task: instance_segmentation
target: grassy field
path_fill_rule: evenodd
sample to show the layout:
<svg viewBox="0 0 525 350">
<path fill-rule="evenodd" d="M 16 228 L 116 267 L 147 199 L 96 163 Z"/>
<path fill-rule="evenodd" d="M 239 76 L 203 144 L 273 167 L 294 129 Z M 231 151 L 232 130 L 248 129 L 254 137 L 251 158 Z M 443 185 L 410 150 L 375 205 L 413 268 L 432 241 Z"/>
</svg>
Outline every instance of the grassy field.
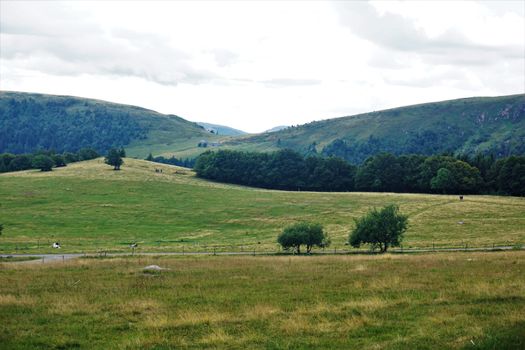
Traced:
<svg viewBox="0 0 525 350">
<path fill-rule="evenodd" d="M 0 342 L 2 349 L 199 349 L 431 349 L 525 349 L 525 251 L 491 253 L 442 253 L 419 255 L 276 257 L 184 257 L 80 259 L 52 264 L 0 263 Z M 155 273 L 143 273 L 143 266 L 156 264 L 168 269 Z"/>
<path fill-rule="evenodd" d="M 62 242 L 62 252 L 92 252 L 102 250 L 126 251 L 130 242 L 137 241 L 142 251 L 194 250 L 215 249 L 230 250 L 251 249 L 277 251 L 276 238 L 284 226 L 300 220 L 310 220 L 322 222 L 332 239 L 333 247 L 351 249 L 344 245 L 353 226 L 353 219 L 362 215 L 372 207 L 380 207 L 390 203 L 399 204 L 401 212 L 409 214 L 409 226 L 403 247 L 456 246 L 470 246 L 513 245 L 525 243 L 525 198 L 486 196 L 466 196 L 463 202 L 455 196 L 377 193 L 321 193 L 270 191 L 213 183 L 196 178 L 190 170 L 127 158 L 121 171 L 115 172 L 100 159 L 77 163 L 46 173 L 34 170 L 0 175 L 0 223 L 4 223 L 4 231 L 0 239 L 0 253 L 29 252 L 51 252 L 50 244 L 54 241 Z M 155 168 L 162 169 L 162 173 L 155 172 Z"/>
</svg>

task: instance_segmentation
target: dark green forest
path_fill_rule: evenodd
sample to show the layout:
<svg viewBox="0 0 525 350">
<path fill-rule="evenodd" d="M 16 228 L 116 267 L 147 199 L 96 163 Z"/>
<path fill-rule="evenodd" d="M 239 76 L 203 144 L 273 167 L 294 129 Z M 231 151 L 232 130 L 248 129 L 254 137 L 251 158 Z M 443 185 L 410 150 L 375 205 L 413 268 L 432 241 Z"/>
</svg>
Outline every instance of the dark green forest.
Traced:
<svg viewBox="0 0 525 350">
<path fill-rule="evenodd" d="M 199 177 L 222 182 L 273 189 L 301 191 L 362 191 L 412 193 L 471 194 L 499 194 L 521 196 L 525 196 L 525 156 L 512 156 L 498 159 L 491 155 L 462 156 L 440 155 L 429 156 L 419 155 L 406 155 L 398 156 L 388 153 L 381 153 L 369 158 L 358 167 L 340 158 L 334 157 L 304 156 L 292 150 L 283 150 L 272 153 L 262 153 L 221 150 L 216 152 L 206 152 L 198 157 L 194 168 Z"/>
<path fill-rule="evenodd" d="M 91 105 L 86 100 L 82 105 L 75 99 L 64 98 L 46 101 L 30 97 L 26 98 L 0 98 L 0 150 L 16 154 L 30 152 L 40 149 L 53 149 L 58 152 L 69 151 L 74 152 L 86 147 L 92 147 L 101 153 L 117 145 L 129 144 L 132 140 L 146 137 L 148 129 L 141 126 L 137 121 L 130 117 L 130 113 L 124 110 L 111 110 L 102 105 Z"/>
<path fill-rule="evenodd" d="M 173 115 L 165 115 L 143 108 L 84 98 L 2 91 L 0 95 L 0 152 L 19 154 L 52 149 L 58 152 L 76 152 L 83 148 L 90 147 L 101 153 L 105 153 L 111 148 L 153 138 L 161 142 L 197 137 L 210 134 L 203 127 Z"/>
</svg>

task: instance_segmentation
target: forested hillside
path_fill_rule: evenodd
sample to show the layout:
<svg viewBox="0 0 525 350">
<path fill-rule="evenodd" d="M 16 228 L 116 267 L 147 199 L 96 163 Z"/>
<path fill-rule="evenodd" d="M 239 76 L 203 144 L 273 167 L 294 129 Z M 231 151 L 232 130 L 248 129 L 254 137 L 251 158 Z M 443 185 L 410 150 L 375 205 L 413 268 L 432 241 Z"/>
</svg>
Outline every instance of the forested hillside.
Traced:
<svg viewBox="0 0 525 350">
<path fill-rule="evenodd" d="M 469 98 L 403 107 L 346 117 L 315 122 L 270 133 L 237 139 L 230 142 L 231 146 L 237 149 L 256 149 L 274 150 L 288 148 L 299 152 L 305 155 L 318 154 L 341 157 L 355 164 L 361 163 L 370 156 L 383 152 L 389 152 L 396 155 L 407 154 L 418 154 L 429 155 L 445 153 L 464 154 L 490 153 L 500 157 L 525 154 L 525 94 L 499 97 Z"/>
<path fill-rule="evenodd" d="M 28 153 L 40 149 L 75 152 L 82 148 L 91 147 L 102 153 L 115 146 L 138 145 L 145 148 L 150 147 L 155 148 L 155 144 L 163 144 L 206 137 L 211 134 L 200 126 L 173 115 L 165 115 L 143 108 L 84 98 L 1 91 L 0 96 L 0 152 L 18 153 Z"/>
</svg>

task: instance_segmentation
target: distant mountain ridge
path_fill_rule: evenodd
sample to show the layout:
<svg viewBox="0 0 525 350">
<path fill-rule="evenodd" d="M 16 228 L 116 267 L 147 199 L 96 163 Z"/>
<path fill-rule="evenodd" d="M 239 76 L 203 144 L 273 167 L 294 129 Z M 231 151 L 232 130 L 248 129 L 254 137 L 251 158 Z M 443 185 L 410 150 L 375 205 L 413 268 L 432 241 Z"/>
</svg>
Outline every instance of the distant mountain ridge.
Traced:
<svg viewBox="0 0 525 350">
<path fill-rule="evenodd" d="M 279 131 L 287 128 L 290 126 L 283 125 L 279 125 L 281 126 L 277 126 L 272 128 L 265 131 L 263 132 L 265 133 L 269 133 Z"/>
<path fill-rule="evenodd" d="M 415 105 L 314 122 L 298 126 L 293 126 L 279 131 L 238 138 L 227 143 L 231 148 L 242 149 L 263 149 L 267 151 L 289 148 L 304 154 L 316 154 L 341 157 L 353 163 L 360 163 L 372 155 L 383 152 L 389 152 L 395 154 L 422 154 L 426 155 L 446 153 L 463 154 L 492 153 L 498 156 L 506 156 L 514 154 L 525 154 L 525 94 L 497 97 L 476 97 Z"/>
<path fill-rule="evenodd" d="M 213 131 L 216 135 L 232 136 L 236 136 L 245 135 L 249 133 L 236 129 L 227 126 L 209 123 L 203 122 L 197 122 L 197 124 L 202 126 L 209 131 Z"/>
<path fill-rule="evenodd" d="M 252 135 L 229 136 L 219 130 L 219 135 L 208 131 L 202 126 L 174 115 L 166 115 L 138 107 L 79 97 L 0 91 L 0 152 L 22 153 L 35 151 L 39 149 L 52 149 L 57 152 L 78 150 L 84 147 L 92 147 L 103 153 L 113 146 L 125 146 L 129 156 L 145 158 L 149 153 L 182 159 L 193 158 L 211 148 L 202 146 L 204 140 L 214 150 L 223 148 L 264 152 L 269 152 L 288 148 L 306 155 L 338 156 L 358 165 L 370 156 L 383 152 L 398 154 L 422 154 L 427 155 L 447 153 L 459 154 L 492 153 L 501 157 L 516 154 L 525 155 L 525 94 L 495 97 L 476 97 L 415 105 L 314 122 L 298 126 L 291 126 L 281 130 Z"/>
</svg>

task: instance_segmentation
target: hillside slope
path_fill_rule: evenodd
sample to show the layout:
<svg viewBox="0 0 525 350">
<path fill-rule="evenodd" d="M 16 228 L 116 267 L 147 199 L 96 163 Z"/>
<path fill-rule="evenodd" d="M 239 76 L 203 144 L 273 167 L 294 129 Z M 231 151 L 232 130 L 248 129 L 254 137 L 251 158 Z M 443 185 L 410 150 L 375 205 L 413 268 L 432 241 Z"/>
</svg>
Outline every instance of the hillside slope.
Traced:
<svg viewBox="0 0 525 350">
<path fill-rule="evenodd" d="M 214 137 L 200 126 L 174 115 L 165 115 L 139 107 L 77 97 L 1 91 L 0 96 L 0 152 L 24 153 L 40 149 L 53 149 L 57 151 L 76 151 L 83 147 L 92 147 L 103 153 L 112 146 L 126 146 L 130 155 L 144 157 L 151 151 L 167 147 L 183 148 L 197 144 L 200 139 Z"/>
<path fill-rule="evenodd" d="M 276 238 L 285 226 L 298 221 L 317 221 L 324 225 L 333 242 L 332 249 L 350 249 L 344 245 L 355 220 L 373 207 L 381 207 L 389 203 L 398 203 L 402 212 L 409 215 L 409 228 L 405 236 L 404 247 L 424 247 L 446 245 L 511 245 L 525 242 L 525 198 L 489 196 L 466 196 L 462 202 L 455 196 L 381 193 L 356 193 L 290 192 L 265 190 L 215 183 L 196 178 L 191 170 L 172 166 L 127 158 L 120 171 L 114 171 L 99 158 L 94 160 L 75 163 L 46 173 L 34 170 L 0 174 L 0 222 L 5 226 L 0 241 L 0 253 L 51 251 L 50 242 L 57 240 L 63 244 L 62 252 L 70 251 L 129 250 L 129 242 L 140 242 L 139 249 L 157 251 L 182 250 L 203 250 L 210 246 L 226 250 L 245 248 L 272 251 L 277 249 Z"/>
<path fill-rule="evenodd" d="M 473 154 L 477 152 L 490 152 L 502 156 L 525 153 L 525 94 L 508 96 L 471 98 L 416 105 L 315 122 L 295 127 L 290 127 L 284 130 L 236 139 L 228 143 L 231 148 L 250 149 L 258 148 L 267 150 L 285 148 L 290 148 L 303 153 L 321 153 L 325 155 L 336 155 L 355 163 L 360 163 L 369 156 L 382 152 L 390 152 L 396 154 L 405 154 L 414 153 L 427 155 L 448 152 Z"/>
</svg>

